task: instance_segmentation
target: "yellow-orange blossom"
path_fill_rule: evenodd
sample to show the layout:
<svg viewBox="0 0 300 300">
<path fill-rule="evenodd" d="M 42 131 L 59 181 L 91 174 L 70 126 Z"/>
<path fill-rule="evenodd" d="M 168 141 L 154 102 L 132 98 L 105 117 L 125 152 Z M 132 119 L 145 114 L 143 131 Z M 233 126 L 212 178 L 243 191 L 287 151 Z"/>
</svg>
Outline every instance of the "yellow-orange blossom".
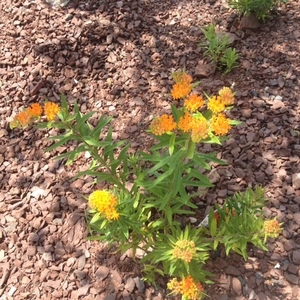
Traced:
<svg viewBox="0 0 300 300">
<path fill-rule="evenodd" d="M 195 283 L 195 282 L 191 276 L 184 277 L 180 282 L 176 279 L 178 278 L 173 278 L 167 285 L 170 290 L 175 294 L 182 294 L 183 297 L 188 300 L 200 300 L 203 298 L 203 294 L 204 290 L 201 284 L 202 283 Z"/>
</svg>

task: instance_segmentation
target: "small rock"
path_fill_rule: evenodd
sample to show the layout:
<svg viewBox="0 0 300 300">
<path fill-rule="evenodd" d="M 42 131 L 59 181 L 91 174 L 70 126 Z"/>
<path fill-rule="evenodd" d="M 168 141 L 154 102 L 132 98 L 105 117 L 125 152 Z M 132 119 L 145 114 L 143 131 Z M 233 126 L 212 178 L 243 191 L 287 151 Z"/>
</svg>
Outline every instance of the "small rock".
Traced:
<svg viewBox="0 0 300 300">
<path fill-rule="evenodd" d="M 84 269 L 86 263 L 86 259 L 85 255 L 81 255 L 78 259 L 78 267 L 77 265 L 78 270 L 80 270 Z"/>
<path fill-rule="evenodd" d="M 128 67 L 128 68 L 124 70 L 124 75 L 129 78 L 132 78 L 135 73 L 136 73 L 136 69 L 134 68 Z"/>
<path fill-rule="evenodd" d="M 108 276 L 109 272 L 110 271 L 108 267 L 104 266 L 100 266 L 95 273 L 96 276 L 98 280 L 102 281 L 103 280 Z"/>
<path fill-rule="evenodd" d="M 27 248 L 27 252 L 26 252 L 28 256 L 34 256 L 36 254 L 37 250 L 35 246 L 28 246 Z"/>
<path fill-rule="evenodd" d="M 44 254 L 43 252 L 42 259 L 44 259 L 46 261 L 54 261 L 52 254 L 53 253 L 46 252 Z"/>
<path fill-rule="evenodd" d="M 193 224 L 197 222 L 197 218 L 193 217 L 189 217 L 190 223 Z"/>
<path fill-rule="evenodd" d="M 234 277 L 232 279 L 232 288 L 234 292 L 238 295 L 241 295 L 242 291 L 242 286 L 241 282 L 238 278 Z"/>
<path fill-rule="evenodd" d="M 252 114 L 252 110 L 250 109 L 242 109 L 241 112 L 242 116 L 246 118 L 250 118 Z"/>
<path fill-rule="evenodd" d="M 263 102 L 265 101 L 260 99 L 256 99 L 254 100 L 253 101 L 253 105 L 258 108 L 266 106 L 265 102 Z"/>
<path fill-rule="evenodd" d="M 294 214 L 294 222 L 298 225 L 300 225 L 300 213 L 298 212 Z"/>
<path fill-rule="evenodd" d="M 204 77 L 208 77 L 215 72 L 216 68 L 216 65 L 212 63 L 208 64 L 206 64 L 200 61 L 197 65 L 195 69 L 195 75 L 197 76 Z"/>
<path fill-rule="evenodd" d="M 292 260 L 294 264 L 299 265 L 300 265 L 300 250 L 295 250 L 294 252 L 293 250 L 292 256 Z"/>
<path fill-rule="evenodd" d="M 240 23 L 240 28 L 243 29 L 256 29 L 260 27 L 260 24 L 257 18 L 252 14 L 248 14 L 250 15 L 244 15 L 241 20 Z"/>
<path fill-rule="evenodd" d="M 239 271 L 236 267 L 232 266 L 229 266 L 225 268 L 225 271 L 224 269 L 225 274 L 235 276 L 237 276 L 241 275 L 240 269 Z"/>
<path fill-rule="evenodd" d="M 282 108 L 284 106 L 284 102 L 283 101 L 274 99 L 274 100 L 273 104 L 271 108 L 275 110 Z"/>
<path fill-rule="evenodd" d="M 288 268 L 288 271 L 293 274 L 297 275 L 298 274 L 298 270 L 299 268 L 294 264 L 290 264 Z"/>
<path fill-rule="evenodd" d="M 293 274 L 287 273 L 285 273 L 285 279 L 292 284 L 297 285 L 298 285 L 299 281 L 299 277 Z"/>
<path fill-rule="evenodd" d="M 145 285 L 144 282 L 139 278 L 141 277 L 135 277 L 134 279 L 133 277 L 134 283 L 135 281 L 136 286 L 141 293 L 143 293 L 145 289 Z"/>
<path fill-rule="evenodd" d="M 296 191 L 296 189 L 300 189 L 300 173 L 296 173 L 298 174 L 293 174 L 292 177 L 292 186 Z"/>
<path fill-rule="evenodd" d="M 132 292 L 135 287 L 135 282 L 130 276 L 126 281 L 125 288 L 127 291 Z"/>
<path fill-rule="evenodd" d="M 267 295 L 262 292 L 260 292 L 257 296 L 257 298 L 255 299 L 260 300 L 269 300 L 270 299 Z"/>
</svg>

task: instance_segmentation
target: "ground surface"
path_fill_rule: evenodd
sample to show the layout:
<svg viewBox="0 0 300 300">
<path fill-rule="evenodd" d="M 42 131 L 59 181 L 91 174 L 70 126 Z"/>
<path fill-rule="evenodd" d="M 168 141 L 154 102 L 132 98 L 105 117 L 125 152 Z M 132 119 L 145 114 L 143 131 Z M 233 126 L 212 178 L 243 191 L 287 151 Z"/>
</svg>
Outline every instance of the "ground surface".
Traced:
<svg viewBox="0 0 300 300">
<path fill-rule="evenodd" d="M 48 132 L 29 129 L 11 131 L 8 126 L 9 118 L 33 102 L 43 103 L 46 97 L 58 103 L 60 93 L 65 93 L 71 105 L 76 98 L 83 112 L 94 110 L 114 117 L 115 138 L 127 138 L 132 141 L 133 150 L 142 147 L 149 139 L 145 131 L 154 115 L 169 111 L 171 99 L 168 94 L 172 85 L 171 72 L 183 68 L 196 79 L 202 80 L 199 89 L 209 94 L 217 92 L 220 87 L 233 85 L 237 95 L 236 107 L 230 112 L 233 118 L 244 121 L 243 125 L 232 130 L 231 137 L 223 147 L 203 147 L 204 152 L 216 151 L 230 165 L 216 168 L 216 186 L 201 200 L 203 204 L 195 216 L 204 216 L 205 208 L 248 186 L 263 185 L 270 201 L 265 209 L 267 215 L 277 217 L 280 222 L 284 222 L 284 230 L 280 239 L 269 241 L 267 253 L 250 248 L 248 262 L 234 254 L 227 258 L 222 255 L 208 262 L 208 269 L 216 274 L 214 285 L 206 287 L 210 299 L 300 299 L 299 282 L 300 248 L 300 188 L 293 176 L 299 172 L 300 140 L 299 94 L 300 80 L 300 14 L 298 1 L 291 1 L 273 14 L 273 18 L 256 30 L 250 30 L 241 25 L 236 15 L 226 7 L 226 1 L 156 1 L 128 1 L 73 1 L 64 9 L 54 9 L 39 0 L 12 1 L 8 0 L 0 2 L 0 213 L 0 299 L 166 299 L 165 283 L 160 279 L 157 290 L 142 284 L 137 266 L 126 256 L 120 257 L 108 252 L 98 243 L 87 241 L 84 213 L 87 205 L 81 195 L 88 195 L 92 189 L 91 181 L 84 178 L 71 183 L 72 175 L 83 166 L 82 159 L 67 169 L 61 162 L 52 160 L 56 153 L 44 153 Z M 203 67 L 203 51 L 196 45 L 202 36 L 199 27 L 212 22 L 217 23 L 220 29 L 235 34 L 234 46 L 240 54 L 239 67 L 226 76 Z"/>
</svg>

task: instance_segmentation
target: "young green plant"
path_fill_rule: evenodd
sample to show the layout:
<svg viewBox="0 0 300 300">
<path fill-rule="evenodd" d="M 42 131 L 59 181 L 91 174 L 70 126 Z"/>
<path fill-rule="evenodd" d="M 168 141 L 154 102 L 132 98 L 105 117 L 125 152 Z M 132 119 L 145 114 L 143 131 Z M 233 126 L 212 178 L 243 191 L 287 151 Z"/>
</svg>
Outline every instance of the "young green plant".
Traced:
<svg viewBox="0 0 300 300">
<path fill-rule="evenodd" d="M 215 26 L 214 24 L 210 24 L 203 28 L 201 30 L 205 36 L 205 40 L 200 43 L 200 47 L 205 49 L 204 55 L 211 59 L 212 61 L 216 63 L 219 68 L 224 71 L 225 74 L 229 73 L 235 67 L 236 67 L 239 56 L 234 48 L 229 47 L 229 41 L 228 37 L 226 33 L 216 33 Z"/>
</svg>

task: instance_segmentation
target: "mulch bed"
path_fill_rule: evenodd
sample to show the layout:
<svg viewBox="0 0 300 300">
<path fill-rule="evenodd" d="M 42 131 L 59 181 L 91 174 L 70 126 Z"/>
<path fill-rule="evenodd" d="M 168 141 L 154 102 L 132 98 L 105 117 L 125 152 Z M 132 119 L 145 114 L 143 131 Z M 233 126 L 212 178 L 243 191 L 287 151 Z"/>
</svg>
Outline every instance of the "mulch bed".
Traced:
<svg viewBox="0 0 300 300">
<path fill-rule="evenodd" d="M 82 112 L 96 110 L 95 121 L 102 113 L 113 117 L 114 139 L 130 139 L 133 152 L 152 142 L 146 130 L 154 116 L 170 111 L 171 72 L 184 68 L 197 80 L 202 81 L 198 88 L 209 94 L 215 93 L 223 86 L 234 86 L 237 102 L 231 113 L 232 118 L 240 120 L 244 123 L 233 129 L 229 140 L 221 147 L 203 145 L 203 152 L 214 152 L 230 164 L 214 168 L 215 186 L 198 202 L 202 205 L 195 216 L 203 216 L 216 201 L 221 203 L 235 192 L 258 185 L 263 186 L 270 201 L 264 209 L 267 217 L 275 217 L 284 224 L 284 230 L 279 239 L 269 241 L 267 253 L 250 246 L 248 262 L 234 253 L 227 257 L 222 253 L 208 261 L 207 269 L 215 274 L 215 284 L 205 287 L 210 299 L 222 300 L 235 299 L 299 299 L 300 231 L 300 185 L 299 181 L 300 133 L 299 101 L 300 73 L 299 55 L 300 29 L 299 1 L 293 0 L 283 6 L 258 28 L 253 24 L 240 21 L 237 15 L 226 7 L 226 1 L 197 0 L 185 1 L 166 1 L 148 0 L 142 1 L 80 0 L 72 1 L 64 8 L 54 8 L 42 0 L 6 1 L 0 3 L 0 211 L 0 299 L 154 299 L 167 299 L 165 280 L 158 278 L 157 289 L 141 282 L 140 270 L 129 253 L 119 256 L 100 243 L 88 241 L 85 217 L 86 202 L 81 195 L 88 195 L 94 188 L 90 177 L 71 181 L 73 175 L 85 166 L 82 158 L 69 167 L 64 166 L 63 162 L 53 160 L 56 154 L 66 151 L 63 147 L 55 152 L 45 153 L 43 149 L 50 144 L 46 139 L 51 133 L 30 128 L 10 131 L 8 123 L 18 111 L 34 102 L 44 103 L 45 98 L 59 103 L 61 93 L 65 94 L 70 104 L 77 100 Z M 240 57 L 239 67 L 226 76 L 208 67 L 198 43 L 203 36 L 199 28 L 214 21 L 220 30 L 230 32 Z"/>
</svg>

